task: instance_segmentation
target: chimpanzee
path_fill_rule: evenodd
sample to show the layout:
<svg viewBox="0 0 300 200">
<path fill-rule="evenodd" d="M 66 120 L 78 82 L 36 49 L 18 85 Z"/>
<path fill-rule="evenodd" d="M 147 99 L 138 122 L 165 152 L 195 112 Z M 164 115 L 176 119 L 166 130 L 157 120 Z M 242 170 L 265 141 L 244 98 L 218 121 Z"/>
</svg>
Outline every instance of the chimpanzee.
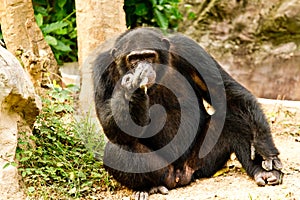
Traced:
<svg viewBox="0 0 300 200">
<path fill-rule="evenodd" d="M 274 144 L 268 123 L 255 97 L 221 68 L 219 64 L 194 41 L 180 34 L 166 34 L 154 28 L 137 28 L 124 33 L 116 39 L 113 46 L 100 53 L 95 60 L 93 73 L 96 110 L 98 118 L 109 141 L 106 146 L 104 156 L 104 164 L 107 171 L 120 183 L 135 190 L 135 199 L 148 199 L 148 193 L 158 192 L 167 193 L 169 189 L 186 185 L 195 179 L 203 177 L 209 177 L 224 166 L 233 151 L 249 176 L 253 177 L 258 186 L 281 184 L 283 173 L 281 172 L 282 164 L 278 157 L 279 153 Z"/>
</svg>

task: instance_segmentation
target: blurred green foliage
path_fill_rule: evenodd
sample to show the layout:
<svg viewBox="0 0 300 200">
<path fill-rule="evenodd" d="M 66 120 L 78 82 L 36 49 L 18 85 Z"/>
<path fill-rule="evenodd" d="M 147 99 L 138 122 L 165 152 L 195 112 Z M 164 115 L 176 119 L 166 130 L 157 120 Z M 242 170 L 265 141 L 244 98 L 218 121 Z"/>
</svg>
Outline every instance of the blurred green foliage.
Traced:
<svg viewBox="0 0 300 200">
<path fill-rule="evenodd" d="M 63 62 L 72 62 L 77 61 L 77 54 L 78 50 L 77 45 L 76 17 L 75 2 L 74 0 L 32 0 L 36 21 L 42 31 L 46 41 L 51 47 L 56 59 L 59 64 L 63 64 Z M 164 30 L 171 29 L 176 30 L 180 21 L 182 19 L 182 15 L 179 10 L 179 4 L 180 0 L 124 0 L 124 10 L 126 14 L 126 23 L 128 28 L 135 28 L 141 26 L 152 26 L 159 27 Z M 0 39 L 2 39 L 2 34 L 0 29 Z"/>
<path fill-rule="evenodd" d="M 179 10 L 179 0 L 124 0 L 124 8 L 126 15 L 126 23 L 128 28 L 133 28 L 145 25 L 159 27 L 164 30 L 168 29 L 172 29 L 176 30 L 178 26 L 179 21 L 183 18 Z"/>
<path fill-rule="evenodd" d="M 75 0 L 59 0 L 55 1 L 49 0 L 33 0 L 33 6 L 35 14 L 36 21 L 38 25 L 41 29 L 47 42 L 51 47 L 54 53 L 55 57 L 59 64 L 61 64 L 64 62 L 70 62 L 77 61 L 77 39 L 75 7 Z"/>
</svg>

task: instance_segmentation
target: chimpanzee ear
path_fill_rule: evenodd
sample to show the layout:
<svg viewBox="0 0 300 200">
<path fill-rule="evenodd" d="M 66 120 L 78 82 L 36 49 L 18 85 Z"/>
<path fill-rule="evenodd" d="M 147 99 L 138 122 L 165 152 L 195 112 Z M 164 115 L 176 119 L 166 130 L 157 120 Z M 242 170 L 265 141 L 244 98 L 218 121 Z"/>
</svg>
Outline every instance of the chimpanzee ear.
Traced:
<svg viewBox="0 0 300 200">
<path fill-rule="evenodd" d="M 162 38 L 162 43 L 163 41 L 165 48 L 166 46 L 166 50 L 169 50 L 170 48 L 170 44 L 171 46 L 169 39 L 167 38 Z"/>
<path fill-rule="evenodd" d="M 115 48 L 113 48 L 110 53 L 113 58 L 116 58 L 117 49 Z"/>
</svg>

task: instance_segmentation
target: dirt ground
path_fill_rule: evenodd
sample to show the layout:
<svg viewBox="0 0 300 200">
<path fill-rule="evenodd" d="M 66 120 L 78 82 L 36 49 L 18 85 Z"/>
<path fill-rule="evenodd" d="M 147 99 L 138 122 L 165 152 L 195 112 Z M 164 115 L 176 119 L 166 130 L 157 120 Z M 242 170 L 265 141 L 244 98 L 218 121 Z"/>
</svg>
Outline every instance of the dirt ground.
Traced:
<svg viewBox="0 0 300 200">
<path fill-rule="evenodd" d="M 270 199 L 272 200 L 287 199 L 293 200 L 300 199 L 300 102 L 286 101 L 280 101 L 261 99 L 260 100 L 270 122 L 275 143 L 280 152 L 280 157 L 284 166 L 284 174 L 283 184 L 275 186 L 258 187 L 252 179 L 248 177 L 241 167 L 240 163 L 236 160 L 229 161 L 227 165 L 232 167 L 219 175 L 215 177 L 197 180 L 188 186 L 171 190 L 168 195 L 157 194 L 151 195 L 149 200 L 191 200 L 214 199 L 247 199 L 251 200 L 262 199 Z M 100 195 L 100 199 L 109 200 L 129 200 L 132 192 L 126 189 L 121 189 L 111 193 L 105 192 Z"/>
</svg>

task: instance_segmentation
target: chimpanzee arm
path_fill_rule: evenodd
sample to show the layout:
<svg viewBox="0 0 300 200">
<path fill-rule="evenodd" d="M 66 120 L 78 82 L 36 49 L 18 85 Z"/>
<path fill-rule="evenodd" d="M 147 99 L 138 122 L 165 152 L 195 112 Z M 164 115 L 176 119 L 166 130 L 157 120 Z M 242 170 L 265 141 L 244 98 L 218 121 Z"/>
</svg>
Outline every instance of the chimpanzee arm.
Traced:
<svg viewBox="0 0 300 200">
<path fill-rule="evenodd" d="M 191 83 L 195 85 L 201 95 L 207 102 L 212 103 L 210 98 L 215 98 L 216 102 L 219 101 L 225 101 L 224 96 L 220 95 L 221 92 L 225 94 L 222 77 L 221 76 L 218 65 L 210 55 L 199 45 L 194 41 L 187 37 L 177 34 L 170 37 L 169 38 L 171 45 L 170 52 L 173 56 L 175 58 L 173 64 L 177 69 L 180 72 L 186 77 L 188 78 Z"/>
<path fill-rule="evenodd" d="M 149 120 L 148 110 L 149 108 L 149 101 L 148 97 L 142 89 L 138 88 L 136 92 L 132 91 L 129 91 L 128 87 L 122 85 L 122 79 L 126 78 L 119 69 L 117 65 L 114 61 L 109 50 L 99 55 L 95 62 L 94 74 L 95 99 L 97 115 L 109 140 L 119 144 L 126 144 L 134 142 L 134 138 L 127 134 L 119 128 L 119 126 L 126 127 L 130 126 L 130 122 L 142 126 L 148 124 Z M 129 100 L 128 95 L 131 95 Z M 140 133 L 133 133 L 138 135 Z"/>
<path fill-rule="evenodd" d="M 112 97 L 113 90 L 120 76 L 119 71 L 118 73 L 114 66 L 116 65 L 111 55 L 109 51 L 104 52 L 99 55 L 94 62 L 93 78 L 94 80 L 94 92 L 95 104 L 97 115 L 103 128 L 105 133 L 109 140 L 115 143 L 125 144 L 131 140 L 131 137 L 126 134 L 123 134 L 121 130 L 120 130 L 115 122 L 112 112 L 111 105 L 110 101 Z M 124 97 L 122 100 L 125 101 Z M 119 111 L 122 112 L 122 110 Z"/>
</svg>

